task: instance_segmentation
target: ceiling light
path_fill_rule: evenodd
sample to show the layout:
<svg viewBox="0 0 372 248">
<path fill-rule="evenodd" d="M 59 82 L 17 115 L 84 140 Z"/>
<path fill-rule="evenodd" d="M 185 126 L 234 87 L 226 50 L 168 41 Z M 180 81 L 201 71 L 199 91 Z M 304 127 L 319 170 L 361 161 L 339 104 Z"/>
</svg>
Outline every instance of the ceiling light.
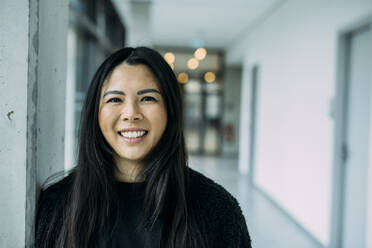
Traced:
<svg viewBox="0 0 372 248">
<path fill-rule="evenodd" d="M 173 64 L 175 60 L 175 55 L 173 53 L 169 52 L 167 52 L 164 56 L 164 58 L 167 62 L 169 64 Z"/>
<path fill-rule="evenodd" d="M 189 78 L 187 73 L 183 72 L 182 72 L 178 74 L 177 79 L 179 83 L 184 83 L 188 82 L 188 80 Z"/>
<path fill-rule="evenodd" d="M 206 49 L 204 48 L 197 48 L 199 49 L 195 50 L 194 55 L 196 59 L 201 60 L 202 60 L 206 57 L 207 53 Z"/>
<path fill-rule="evenodd" d="M 190 70 L 195 70 L 199 65 L 199 61 L 197 59 L 193 58 L 192 58 L 188 60 L 187 65 Z"/>
<path fill-rule="evenodd" d="M 215 73 L 212 72 L 208 72 L 204 74 L 204 80 L 209 83 L 214 82 L 216 78 Z"/>
</svg>

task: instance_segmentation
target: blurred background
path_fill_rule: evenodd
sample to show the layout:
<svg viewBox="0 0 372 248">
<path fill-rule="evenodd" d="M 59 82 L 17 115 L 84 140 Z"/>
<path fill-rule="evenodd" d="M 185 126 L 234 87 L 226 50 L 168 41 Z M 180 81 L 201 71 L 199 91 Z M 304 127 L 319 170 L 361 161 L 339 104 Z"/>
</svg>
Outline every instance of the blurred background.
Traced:
<svg viewBox="0 0 372 248">
<path fill-rule="evenodd" d="M 0 140 L 0 181 L 4 182 L 0 190 L 0 222 L 8 224 L 0 227 L 0 247 L 28 247 L 32 241 L 32 223 L 38 189 L 47 177 L 58 171 L 71 169 L 76 162 L 77 136 L 81 110 L 86 91 L 97 67 L 111 53 L 124 46 L 149 46 L 158 51 L 174 70 L 181 88 L 184 102 L 186 143 L 189 153 L 189 165 L 222 185 L 237 198 L 242 208 L 254 248 L 326 248 L 372 248 L 372 46 L 372 0 L 313 0 L 232 0 L 228 2 L 220 0 L 120 0 L 20 1 L 3 0 L 0 4 Z"/>
</svg>

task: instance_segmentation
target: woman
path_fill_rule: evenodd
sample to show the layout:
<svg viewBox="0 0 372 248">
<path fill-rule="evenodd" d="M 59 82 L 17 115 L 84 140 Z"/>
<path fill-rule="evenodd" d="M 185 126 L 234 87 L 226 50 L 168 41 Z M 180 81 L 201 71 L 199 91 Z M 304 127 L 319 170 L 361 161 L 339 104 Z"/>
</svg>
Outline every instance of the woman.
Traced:
<svg viewBox="0 0 372 248">
<path fill-rule="evenodd" d="M 245 221 L 238 203 L 229 193 L 216 183 L 188 167 L 183 134 L 183 112 L 180 91 L 175 75 L 161 55 L 149 48 L 122 48 L 106 59 L 96 72 L 87 93 L 82 113 L 79 141 L 79 152 L 77 165 L 65 178 L 42 191 L 39 199 L 36 220 L 36 247 L 66 247 L 70 248 L 101 247 L 167 247 L 171 248 L 208 247 L 251 247 L 250 239 Z"/>
</svg>

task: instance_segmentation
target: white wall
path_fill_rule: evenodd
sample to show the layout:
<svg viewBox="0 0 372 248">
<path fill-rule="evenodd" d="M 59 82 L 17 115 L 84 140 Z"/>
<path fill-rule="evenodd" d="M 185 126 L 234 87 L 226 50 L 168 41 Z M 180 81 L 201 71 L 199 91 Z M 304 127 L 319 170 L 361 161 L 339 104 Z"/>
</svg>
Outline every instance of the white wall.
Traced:
<svg viewBox="0 0 372 248">
<path fill-rule="evenodd" d="M 273 14 L 244 37 L 240 43 L 228 50 L 227 58 L 239 53 L 245 53 L 242 98 L 241 127 L 249 126 L 250 70 L 256 62 L 260 67 L 256 169 L 256 184 L 278 203 L 321 243 L 328 244 L 329 240 L 332 174 L 333 122 L 331 115 L 331 101 L 334 96 L 336 67 L 336 46 L 338 31 L 372 12 L 372 1 L 287 1 Z M 241 141 L 240 150 L 248 152 L 249 129 L 241 128 Z M 248 155 L 243 152 L 240 155 L 240 169 L 247 172 Z"/>
</svg>

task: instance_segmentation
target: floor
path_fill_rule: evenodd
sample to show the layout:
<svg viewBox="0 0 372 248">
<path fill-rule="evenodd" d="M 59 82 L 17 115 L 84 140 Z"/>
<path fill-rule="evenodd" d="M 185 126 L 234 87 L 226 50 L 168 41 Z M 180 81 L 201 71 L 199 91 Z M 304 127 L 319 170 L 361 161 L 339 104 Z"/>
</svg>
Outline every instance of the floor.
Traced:
<svg viewBox="0 0 372 248">
<path fill-rule="evenodd" d="M 189 162 L 190 167 L 202 173 L 220 184 L 228 190 L 233 196 L 237 198 L 247 222 L 248 229 L 251 236 L 253 248 L 322 248 L 315 242 L 303 231 L 299 228 L 264 196 L 256 190 L 250 187 L 246 176 L 238 174 L 238 162 L 236 158 L 199 157 L 191 156 Z"/>
</svg>

